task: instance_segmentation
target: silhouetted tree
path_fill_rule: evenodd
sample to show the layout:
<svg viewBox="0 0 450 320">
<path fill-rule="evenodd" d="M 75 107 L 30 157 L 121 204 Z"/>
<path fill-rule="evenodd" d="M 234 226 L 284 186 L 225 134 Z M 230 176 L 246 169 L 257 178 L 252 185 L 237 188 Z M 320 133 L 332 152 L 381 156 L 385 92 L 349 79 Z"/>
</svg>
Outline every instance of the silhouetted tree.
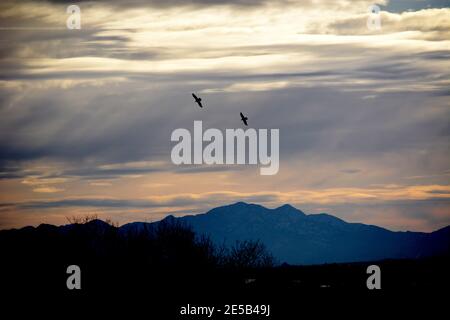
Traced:
<svg viewBox="0 0 450 320">
<path fill-rule="evenodd" d="M 275 262 L 274 258 L 268 251 L 263 243 L 259 241 L 237 241 L 229 250 L 227 254 L 226 263 L 229 266 L 236 268 L 261 268 L 270 267 L 274 266 Z"/>
<path fill-rule="evenodd" d="M 91 221 L 99 219 L 97 214 L 89 214 L 87 215 L 86 215 L 66 217 L 66 220 L 71 224 L 85 224 Z"/>
</svg>

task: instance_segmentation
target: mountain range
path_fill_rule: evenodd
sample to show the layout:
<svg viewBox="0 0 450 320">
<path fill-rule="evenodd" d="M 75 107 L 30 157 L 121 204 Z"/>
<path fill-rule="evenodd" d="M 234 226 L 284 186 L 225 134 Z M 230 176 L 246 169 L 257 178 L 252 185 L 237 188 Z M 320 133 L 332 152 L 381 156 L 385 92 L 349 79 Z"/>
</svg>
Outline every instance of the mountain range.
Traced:
<svg viewBox="0 0 450 320">
<path fill-rule="evenodd" d="M 288 204 L 272 209 L 267 208 L 260 205 L 239 202 L 234 204 L 215 208 L 203 214 L 185 216 L 181 217 L 168 216 L 161 221 L 178 221 L 189 225 L 199 234 L 205 234 L 210 236 L 214 243 L 229 245 L 237 241 L 250 240 L 258 240 L 265 244 L 268 249 L 280 263 L 297 264 L 317 264 L 368 261 L 387 259 L 399 259 L 422 258 L 440 255 L 450 255 L 450 225 L 441 229 L 430 233 L 416 232 L 395 232 L 377 226 L 358 223 L 349 223 L 334 216 L 325 213 L 308 215 Z M 160 221 L 151 223 L 137 222 L 126 224 L 120 227 L 120 231 L 125 233 L 129 231 L 142 229 L 147 225 L 160 223 Z"/>
</svg>

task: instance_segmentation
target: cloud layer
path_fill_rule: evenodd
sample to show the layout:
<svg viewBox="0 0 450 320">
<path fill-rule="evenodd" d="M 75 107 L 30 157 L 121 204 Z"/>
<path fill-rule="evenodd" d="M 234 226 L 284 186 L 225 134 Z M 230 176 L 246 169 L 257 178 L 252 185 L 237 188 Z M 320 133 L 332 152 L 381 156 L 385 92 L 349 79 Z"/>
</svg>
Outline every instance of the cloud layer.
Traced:
<svg viewBox="0 0 450 320">
<path fill-rule="evenodd" d="M 82 30 L 65 30 L 67 1 L 5 1 L 0 4 L 0 32 L 3 40 L 0 55 L 0 187 L 1 193 L 0 228 L 44 221 L 62 223 L 65 215 L 96 210 L 122 221 L 160 217 L 170 212 L 181 214 L 240 200 L 276 205 L 291 202 L 314 212 L 324 209 L 354 221 L 377 223 L 389 228 L 429 230 L 450 224 L 449 181 L 450 10 L 438 1 L 424 1 L 420 8 L 410 1 L 381 3 L 381 31 L 369 30 L 366 25 L 370 1 L 178 1 L 134 1 L 125 7 L 118 1 L 80 2 L 82 13 Z M 178 167 L 170 164 L 170 133 L 177 128 L 192 128 L 193 120 L 203 120 L 204 126 L 222 129 L 240 127 L 239 112 L 247 114 L 254 128 L 280 128 L 280 174 L 270 178 L 259 177 L 257 167 L 216 166 Z M 191 100 L 191 91 L 204 97 L 205 110 L 199 110 Z"/>
</svg>

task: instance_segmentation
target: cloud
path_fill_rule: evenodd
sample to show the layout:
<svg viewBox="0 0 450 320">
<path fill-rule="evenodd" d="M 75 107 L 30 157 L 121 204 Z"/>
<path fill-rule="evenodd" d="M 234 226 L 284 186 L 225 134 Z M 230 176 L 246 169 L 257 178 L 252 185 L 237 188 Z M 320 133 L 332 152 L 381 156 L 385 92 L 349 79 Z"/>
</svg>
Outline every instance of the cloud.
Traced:
<svg viewBox="0 0 450 320">
<path fill-rule="evenodd" d="M 341 172 L 349 174 L 354 174 L 359 173 L 362 171 L 358 169 L 342 169 Z"/>
<path fill-rule="evenodd" d="M 34 187 L 33 192 L 42 193 L 55 193 L 64 191 L 64 189 L 53 187 L 44 187 L 45 186 L 41 187 L 35 188 Z"/>
<path fill-rule="evenodd" d="M 127 5 L 124 5 L 122 1 L 118 0 L 113 0 L 103 1 L 101 0 L 97 3 L 103 3 L 109 5 L 129 8 L 130 6 L 137 7 L 142 6 L 169 7 L 173 6 L 177 7 L 185 5 L 185 6 L 194 5 L 198 6 L 219 5 L 228 5 L 249 6 L 262 5 L 271 0 L 186 0 L 169 0 L 165 1 L 157 0 L 134 0 L 128 1 Z M 58 4 L 72 4 L 71 0 L 51 0 L 49 1 Z M 91 2 L 91 0 L 80 0 L 81 5 L 85 1 Z"/>
<path fill-rule="evenodd" d="M 381 6 L 384 10 L 392 12 L 415 11 L 424 9 L 437 8 L 444 8 L 449 6 L 448 1 L 444 0 L 423 0 L 419 1 L 415 0 L 392 0 L 387 2 L 387 5 Z"/>
<path fill-rule="evenodd" d="M 186 193 L 166 195 L 149 196 L 144 199 L 85 198 L 73 198 L 44 201 L 34 201 L 16 204 L 22 208 L 44 208 L 67 207 L 126 207 L 142 208 L 165 207 L 181 207 L 189 205 L 214 205 L 240 201 L 262 203 L 271 203 L 282 204 L 286 203 L 301 204 L 318 204 L 323 205 L 334 204 L 369 204 L 373 205 L 384 202 L 399 203 L 399 201 L 450 201 L 450 186 L 424 185 L 416 186 L 387 186 L 367 188 L 335 188 L 315 190 L 303 190 L 284 192 L 263 191 L 248 193 L 229 191 L 194 193 Z"/>
<path fill-rule="evenodd" d="M 379 33 L 384 34 L 406 32 L 411 32 L 411 38 L 415 39 L 432 40 L 448 40 L 450 23 L 448 19 L 450 12 L 450 8 L 442 8 L 440 9 L 430 9 L 410 12 L 394 13 L 384 11 L 380 12 L 381 29 Z M 348 16 L 340 18 L 323 26 L 321 32 L 330 32 L 334 34 L 353 35 L 361 34 L 374 35 L 373 31 L 368 29 L 364 23 L 367 18 L 367 13 L 359 13 L 352 16 Z"/>
<path fill-rule="evenodd" d="M 63 183 L 68 181 L 68 179 L 66 178 L 58 177 L 32 176 L 28 176 L 21 182 L 26 185 L 35 186 L 53 184 L 58 184 Z"/>
</svg>

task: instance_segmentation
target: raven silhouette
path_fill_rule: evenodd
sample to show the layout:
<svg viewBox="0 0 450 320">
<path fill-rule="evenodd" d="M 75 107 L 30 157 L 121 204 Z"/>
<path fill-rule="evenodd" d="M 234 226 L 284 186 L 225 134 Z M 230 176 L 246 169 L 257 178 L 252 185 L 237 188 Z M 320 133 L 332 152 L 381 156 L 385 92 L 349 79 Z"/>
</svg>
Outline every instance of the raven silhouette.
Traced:
<svg viewBox="0 0 450 320">
<path fill-rule="evenodd" d="M 241 119 L 246 126 L 248 126 L 247 119 L 248 121 L 248 117 L 245 117 L 242 113 L 241 111 L 240 113 Z"/>
<path fill-rule="evenodd" d="M 193 98 L 194 96 L 195 102 L 200 106 L 198 107 L 203 108 L 202 102 L 201 104 L 202 99 L 198 97 L 193 93 L 192 94 Z"/>
</svg>

